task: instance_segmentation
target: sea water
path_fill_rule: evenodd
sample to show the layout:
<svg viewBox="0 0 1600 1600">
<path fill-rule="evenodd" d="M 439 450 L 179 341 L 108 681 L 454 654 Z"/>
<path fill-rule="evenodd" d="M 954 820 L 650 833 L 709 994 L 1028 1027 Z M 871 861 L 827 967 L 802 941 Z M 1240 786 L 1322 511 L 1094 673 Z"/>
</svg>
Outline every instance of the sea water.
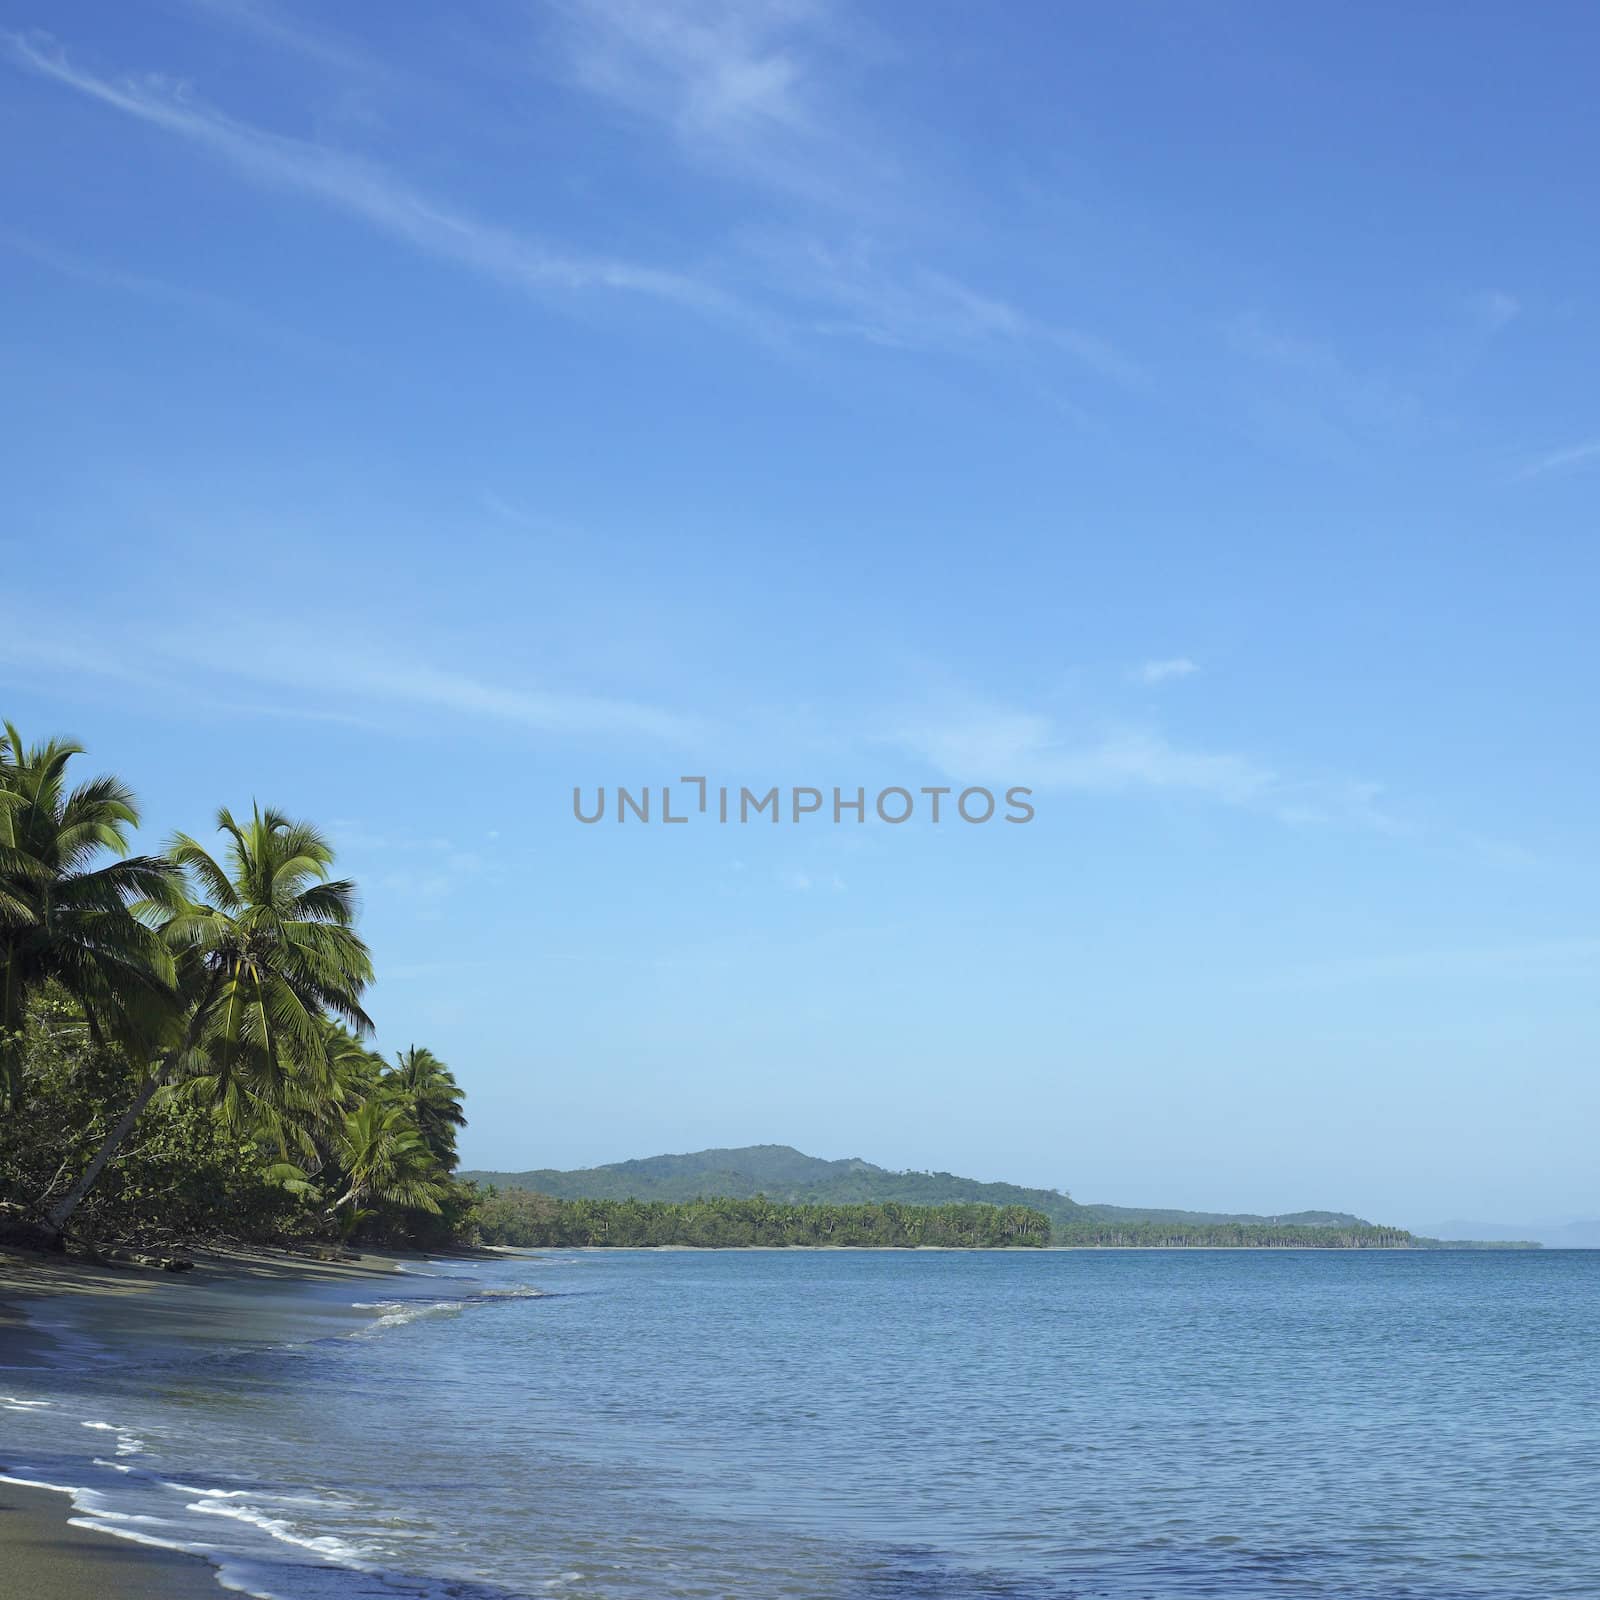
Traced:
<svg viewBox="0 0 1600 1600">
<path fill-rule="evenodd" d="M 0 1371 L 0 1471 L 19 1481 L 71 1486 L 81 1515 L 126 1535 L 202 1551 L 229 1587 L 282 1600 L 385 1597 L 809 1600 L 1164 1600 L 1203 1595 L 1231 1600 L 1535 1600 L 1600 1593 L 1600 1252 L 684 1252 L 585 1251 L 420 1264 L 382 1284 L 267 1282 L 203 1316 L 188 1314 L 179 1284 L 114 1315 L 61 1298 L 29 1304 L 56 1341 L 57 1365 Z"/>
</svg>

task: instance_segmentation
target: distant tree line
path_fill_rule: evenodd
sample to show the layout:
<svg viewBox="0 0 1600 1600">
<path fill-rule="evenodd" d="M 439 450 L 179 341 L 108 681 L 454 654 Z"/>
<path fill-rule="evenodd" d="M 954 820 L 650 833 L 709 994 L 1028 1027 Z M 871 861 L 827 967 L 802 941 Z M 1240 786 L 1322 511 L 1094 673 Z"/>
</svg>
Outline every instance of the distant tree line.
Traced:
<svg viewBox="0 0 1600 1600">
<path fill-rule="evenodd" d="M 483 1243 L 526 1247 L 649 1247 L 679 1245 L 707 1248 L 808 1246 L 1000 1248 L 1008 1247 L 1369 1249 L 1437 1248 L 1440 1244 L 1403 1230 L 1360 1222 L 1344 1226 L 1080 1220 L 1064 1223 L 1030 1207 L 976 1202 L 918 1206 L 898 1203 L 795 1203 L 766 1197 L 703 1196 L 691 1201 L 560 1198 L 522 1188 L 489 1186 L 478 1204 L 477 1219 Z"/>
<path fill-rule="evenodd" d="M 677 1245 L 706 1248 L 765 1247 L 990 1248 L 1041 1247 L 1050 1242 L 1050 1219 L 1027 1207 L 974 1204 L 915 1206 L 895 1204 L 794 1205 L 767 1199 L 714 1197 L 685 1202 L 625 1200 L 564 1200 L 522 1189 L 490 1190 L 479 1204 L 478 1225 L 483 1243 L 527 1247 L 653 1247 Z"/>
<path fill-rule="evenodd" d="M 1322 1226 L 1258 1224 L 1179 1224 L 1151 1221 L 1108 1222 L 1090 1221 L 1061 1223 L 1054 1224 L 1051 1242 L 1057 1246 L 1142 1248 L 1319 1248 L 1340 1249 L 1416 1247 L 1424 1243 L 1405 1230 L 1364 1223 L 1345 1226 Z"/>
<path fill-rule="evenodd" d="M 770 1202 L 799 1206 L 893 1203 L 920 1207 L 975 1203 L 1029 1208 L 1050 1218 L 1055 1244 L 1090 1247 L 1387 1248 L 1440 1248 L 1442 1244 L 1343 1212 L 1305 1211 L 1276 1215 L 1199 1212 L 1079 1203 L 1062 1191 L 975 1180 L 940 1171 L 890 1171 L 858 1158 L 824 1161 L 783 1145 L 763 1145 L 654 1156 L 580 1170 L 479 1171 L 462 1174 L 482 1185 L 528 1190 L 567 1200 L 588 1199 L 681 1202 L 717 1196 L 742 1199 L 763 1196 Z"/>
</svg>

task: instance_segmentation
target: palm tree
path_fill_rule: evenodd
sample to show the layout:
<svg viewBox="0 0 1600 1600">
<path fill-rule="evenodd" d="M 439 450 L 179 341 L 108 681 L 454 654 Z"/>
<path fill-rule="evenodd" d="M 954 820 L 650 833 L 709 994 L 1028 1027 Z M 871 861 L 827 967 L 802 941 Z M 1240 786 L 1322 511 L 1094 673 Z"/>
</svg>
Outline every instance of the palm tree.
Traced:
<svg viewBox="0 0 1600 1600">
<path fill-rule="evenodd" d="M 26 993 L 45 982 L 55 982 L 81 1007 L 93 1032 L 128 1040 L 159 1025 L 174 1010 L 173 965 L 169 951 L 153 927 L 137 913 L 141 904 L 170 910 L 181 903 L 179 871 L 171 861 L 152 856 L 128 856 L 128 830 L 138 825 L 138 809 L 130 789 L 115 777 L 101 776 L 68 790 L 65 769 L 83 747 L 60 739 L 28 747 L 15 725 L 6 722 L 0 744 L 0 1099 L 9 1104 L 16 1090 L 18 1039 Z"/>
<path fill-rule="evenodd" d="M 458 1163 L 455 1145 L 455 1129 L 467 1125 L 462 1106 L 464 1094 L 447 1066 L 428 1049 L 414 1045 L 396 1053 L 396 1066 L 385 1071 L 385 1087 L 409 1106 L 420 1134 L 437 1161 L 445 1171 L 453 1171 Z"/>
<path fill-rule="evenodd" d="M 224 808 L 218 814 L 217 825 L 228 841 L 226 869 L 188 835 L 176 835 L 169 854 L 190 877 L 201 898 L 169 914 L 161 932 L 172 954 L 187 1015 L 168 1049 L 151 1064 L 132 1102 L 68 1193 L 49 1213 L 50 1225 L 60 1233 L 157 1090 L 176 1077 L 194 1078 L 225 1113 L 243 1122 L 277 1116 L 327 1088 L 331 1081 L 323 1029 L 329 1014 L 364 1033 L 372 1024 L 358 1002 L 373 973 L 367 947 L 354 931 L 354 887 L 328 878 L 334 851 L 317 829 L 258 806 L 242 825 Z"/>
<path fill-rule="evenodd" d="M 354 1208 L 348 1224 L 353 1227 L 363 1203 L 373 1199 L 438 1214 L 445 1187 L 437 1180 L 438 1167 L 406 1104 L 378 1093 L 345 1116 L 337 1145 L 337 1157 L 345 1175 L 346 1189 L 329 1210 L 331 1216 L 348 1206 Z"/>
<path fill-rule="evenodd" d="M 291 1092 L 284 1097 L 256 1103 L 246 1126 L 262 1141 L 274 1147 L 282 1163 L 294 1163 L 301 1177 L 308 1180 L 338 1167 L 337 1146 L 345 1115 L 377 1092 L 386 1066 L 381 1056 L 369 1049 L 341 1024 L 325 1017 L 319 1027 L 327 1072 L 313 1074 L 307 1084 L 290 1086 Z M 204 1073 L 185 1087 L 187 1092 L 202 1103 L 215 1103 L 220 1080 Z"/>
</svg>

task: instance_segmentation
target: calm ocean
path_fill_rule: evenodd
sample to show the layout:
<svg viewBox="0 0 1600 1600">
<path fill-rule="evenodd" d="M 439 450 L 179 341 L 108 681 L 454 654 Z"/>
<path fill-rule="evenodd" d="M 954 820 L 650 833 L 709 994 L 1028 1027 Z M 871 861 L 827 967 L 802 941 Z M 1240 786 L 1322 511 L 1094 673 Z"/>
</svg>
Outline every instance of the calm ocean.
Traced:
<svg viewBox="0 0 1600 1600">
<path fill-rule="evenodd" d="M 414 1267 L 373 1307 L 347 1284 L 262 1288 L 205 1309 L 109 1322 L 59 1299 L 32 1304 L 72 1364 L 0 1373 L 0 1469 L 16 1478 L 76 1487 L 81 1509 L 137 1537 L 207 1550 L 230 1585 L 288 1600 L 336 1597 L 897 1600 L 1225 1597 L 1229 1600 L 1538 1600 L 1600 1592 L 1600 1253 L 716 1253 L 578 1252 Z"/>
</svg>

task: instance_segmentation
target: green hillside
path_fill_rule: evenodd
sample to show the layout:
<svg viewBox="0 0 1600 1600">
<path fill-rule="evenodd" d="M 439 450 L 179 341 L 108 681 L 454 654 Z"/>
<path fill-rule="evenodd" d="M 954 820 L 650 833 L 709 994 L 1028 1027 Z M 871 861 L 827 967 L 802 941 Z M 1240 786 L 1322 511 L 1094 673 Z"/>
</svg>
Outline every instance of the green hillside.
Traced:
<svg viewBox="0 0 1600 1600">
<path fill-rule="evenodd" d="M 942 1172 L 894 1172 L 859 1158 L 825 1161 L 784 1145 L 760 1145 L 659 1156 L 570 1171 L 473 1172 L 462 1175 L 501 1188 L 530 1190 L 561 1200 L 649 1201 L 679 1203 L 705 1198 L 751 1199 L 759 1195 L 791 1206 L 894 1204 L 921 1206 L 981 1203 L 997 1206 L 1030 1208 L 1049 1216 L 1056 1244 L 1373 1247 L 1425 1247 L 1434 1244 L 1401 1230 L 1376 1226 L 1348 1213 L 1312 1210 L 1276 1216 L 1198 1212 L 1081 1204 L 1062 1191 L 980 1181 Z"/>
<path fill-rule="evenodd" d="M 639 1159 L 574 1171 L 478 1172 L 465 1175 L 482 1182 L 533 1190 L 561 1199 L 629 1199 L 680 1202 L 705 1197 L 751 1198 L 759 1194 L 791 1204 L 860 1204 L 890 1201 L 918 1205 L 973 1203 L 1028 1206 L 1045 1212 L 1055 1223 L 1082 1216 L 1085 1209 L 1060 1192 L 1001 1183 L 986 1183 L 946 1173 L 894 1172 L 858 1158 L 827 1161 L 783 1145 L 763 1145 Z"/>
</svg>

